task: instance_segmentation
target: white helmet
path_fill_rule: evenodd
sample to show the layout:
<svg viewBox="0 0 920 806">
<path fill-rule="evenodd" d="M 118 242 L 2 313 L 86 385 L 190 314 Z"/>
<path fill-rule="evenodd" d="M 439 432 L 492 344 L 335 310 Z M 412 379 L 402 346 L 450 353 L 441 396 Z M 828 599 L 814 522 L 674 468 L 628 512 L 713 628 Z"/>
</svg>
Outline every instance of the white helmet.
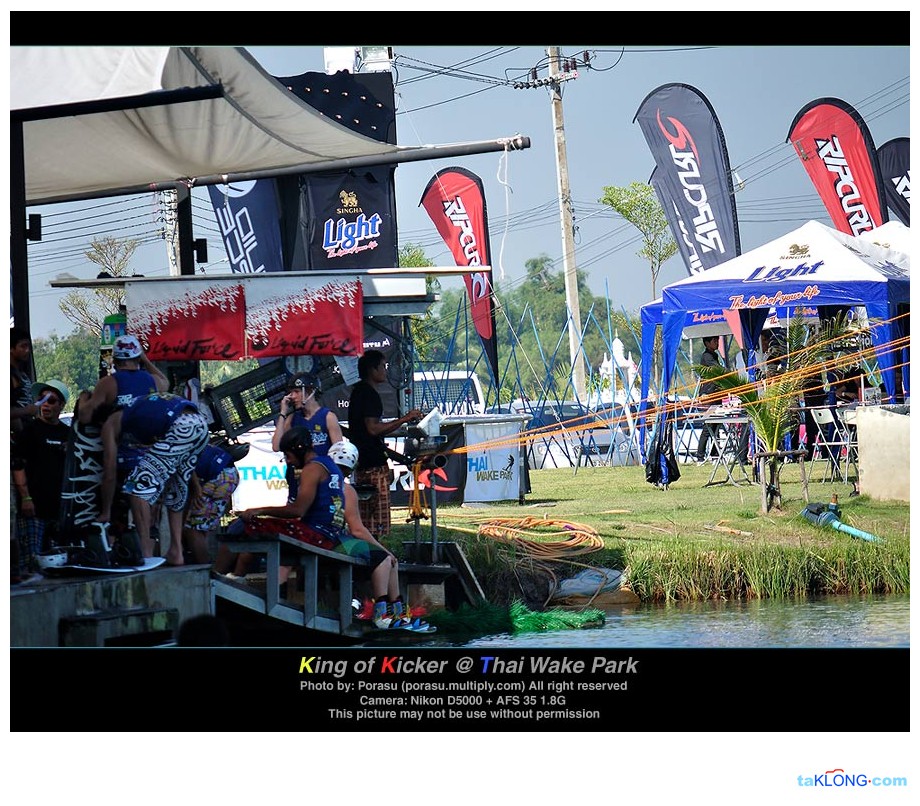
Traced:
<svg viewBox="0 0 920 806">
<path fill-rule="evenodd" d="M 328 451 L 328 457 L 338 465 L 350 472 L 355 466 L 358 460 L 358 449 L 354 444 L 346 440 L 342 440 L 331 445 Z"/>
<path fill-rule="evenodd" d="M 138 358 L 142 352 L 142 347 L 138 339 L 134 335 L 125 334 L 117 338 L 113 347 L 113 358 L 120 360 L 132 360 Z"/>
</svg>

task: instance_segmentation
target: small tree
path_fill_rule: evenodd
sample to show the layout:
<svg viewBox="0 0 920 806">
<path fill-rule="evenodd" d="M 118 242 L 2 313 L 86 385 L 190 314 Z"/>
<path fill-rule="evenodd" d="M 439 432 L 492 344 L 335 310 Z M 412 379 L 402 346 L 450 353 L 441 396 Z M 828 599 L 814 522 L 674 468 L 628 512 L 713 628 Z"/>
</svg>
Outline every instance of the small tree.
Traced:
<svg viewBox="0 0 920 806">
<path fill-rule="evenodd" d="M 429 358 L 429 347 L 428 330 L 432 323 L 432 312 L 430 307 L 422 318 L 411 318 L 410 325 L 418 361 L 423 361 Z M 398 267 L 403 268 L 427 268 L 435 264 L 426 256 L 422 247 L 411 243 L 408 243 L 398 248 Z M 441 290 L 440 282 L 435 275 L 426 275 L 426 293 L 435 294 Z"/>
<path fill-rule="evenodd" d="M 76 289 L 67 293 L 58 304 L 63 315 L 81 329 L 100 335 L 106 316 L 119 313 L 125 302 L 124 287 L 95 288 L 89 291 Z M 90 249 L 84 252 L 84 256 L 92 263 L 99 267 L 100 272 L 106 272 L 112 277 L 123 277 L 128 275 L 129 263 L 141 241 L 133 239 L 121 240 L 109 237 L 91 241 Z"/>
<path fill-rule="evenodd" d="M 657 297 L 656 288 L 657 278 L 662 264 L 677 252 L 678 246 L 671 235 L 667 219 L 652 186 L 638 182 L 632 182 L 628 187 L 608 186 L 603 187 L 604 194 L 599 202 L 610 207 L 639 230 L 643 239 L 643 247 L 635 254 L 649 262 L 652 284 L 652 300 Z"/>
<path fill-rule="evenodd" d="M 766 513 L 773 507 L 782 508 L 780 473 L 783 463 L 781 453 L 784 439 L 798 424 L 797 402 L 802 392 L 820 381 L 824 366 L 829 365 L 836 370 L 850 367 L 854 361 L 847 359 L 846 348 L 850 347 L 855 334 L 846 323 L 845 314 L 823 322 L 815 335 L 799 316 L 793 319 L 787 332 L 787 351 L 784 370 L 768 376 L 761 382 L 752 384 L 747 377 L 726 371 L 724 367 L 693 366 L 704 381 L 710 381 L 721 391 L 737 396 L 751 420 L 751 425 L 759 443 L 759 450 L 764 456 L 761 461 L 762 511 Z"/>
</svg>

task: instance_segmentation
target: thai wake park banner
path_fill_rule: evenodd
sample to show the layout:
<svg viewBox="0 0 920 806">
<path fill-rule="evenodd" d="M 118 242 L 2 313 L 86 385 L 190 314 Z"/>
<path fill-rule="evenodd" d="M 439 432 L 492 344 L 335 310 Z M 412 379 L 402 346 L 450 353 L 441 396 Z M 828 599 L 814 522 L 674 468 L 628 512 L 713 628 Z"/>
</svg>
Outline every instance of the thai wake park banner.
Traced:
<svg viewBox="0 0 920 806">
<path fill-rule="evenodd" d="M 467 468 L 464 500 L 468 502 L 488 502 L 520 499 L 521 486 L 521 454 L 518 438 L 522 426 L 519 422 L 509 423 L 469 423 L 465 424 L 467 450 L 466 457 Z"/>
<path fill-rule="evenodd" d="M 823 98 L 809 102 L 795 115 L 787 136 L 822 200 L 836 229 L 854 236 L 876 228 L 888 221 L 887 207 L 877 153 L 870 131 L 859 113 L 850 104 L 835 98 Z"/>
<path fill-rule="evenodd" d="M 889 141 L 878 148 L 877 153 L 880 172 L 884 186 L 887 205 L 905 226 L 910 226 L 910 142 L 908 137 L 900 137 Z"/>
<path fill-rule="evenodd" d="M 689 273 L 696 274 L 741 254 L 741 249 L 730 163 L 721 126 L 707 98 L 697 88 L 681 83 L 669 83 L 654 89 L 641 103 L 634 119 L 639 125 L 652 153 L 656 167 L 651 179 Z"/>
</svg>

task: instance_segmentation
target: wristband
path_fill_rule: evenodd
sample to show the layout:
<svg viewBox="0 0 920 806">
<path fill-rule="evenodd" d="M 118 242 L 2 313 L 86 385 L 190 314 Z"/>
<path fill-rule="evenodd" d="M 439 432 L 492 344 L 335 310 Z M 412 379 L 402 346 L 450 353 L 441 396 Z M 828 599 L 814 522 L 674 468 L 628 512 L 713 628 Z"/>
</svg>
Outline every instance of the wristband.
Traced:
<svg viewBox="0 0 920 806">
<path fill-rule="evenodd" d="M 21 496 L 21 500 L 24 502 L 27 501 L 31 501 L 33 500 L 31 496 Z"/>
</svg>

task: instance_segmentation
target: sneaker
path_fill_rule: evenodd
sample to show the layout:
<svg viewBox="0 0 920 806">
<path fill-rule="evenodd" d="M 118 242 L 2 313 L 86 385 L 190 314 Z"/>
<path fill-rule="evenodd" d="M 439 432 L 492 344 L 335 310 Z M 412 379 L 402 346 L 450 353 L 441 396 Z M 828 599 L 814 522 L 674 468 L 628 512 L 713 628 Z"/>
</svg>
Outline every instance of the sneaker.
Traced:
<svg viewBox="0 0 920 806">
<path fill-rule="evenodd" d="M 409 609 L 400 601 L 392 604 L 392 612 L 394 619 L 400 622 L 398 629 L 408 629 L 413 631 L 422 632 L 434 631 L 436 628 L 431 627 L 428 623 L 419 618 L 413 618 Z"/>
<path fill-rule="evenodd" d="M 387 612 L 387 607 L 385 602 L 379 602 L 374 604 L 374 610 L 372 622 L 377 629 L 385 630 L 390 629 L 394 620 L 392 615 Z"/>
</svg>

